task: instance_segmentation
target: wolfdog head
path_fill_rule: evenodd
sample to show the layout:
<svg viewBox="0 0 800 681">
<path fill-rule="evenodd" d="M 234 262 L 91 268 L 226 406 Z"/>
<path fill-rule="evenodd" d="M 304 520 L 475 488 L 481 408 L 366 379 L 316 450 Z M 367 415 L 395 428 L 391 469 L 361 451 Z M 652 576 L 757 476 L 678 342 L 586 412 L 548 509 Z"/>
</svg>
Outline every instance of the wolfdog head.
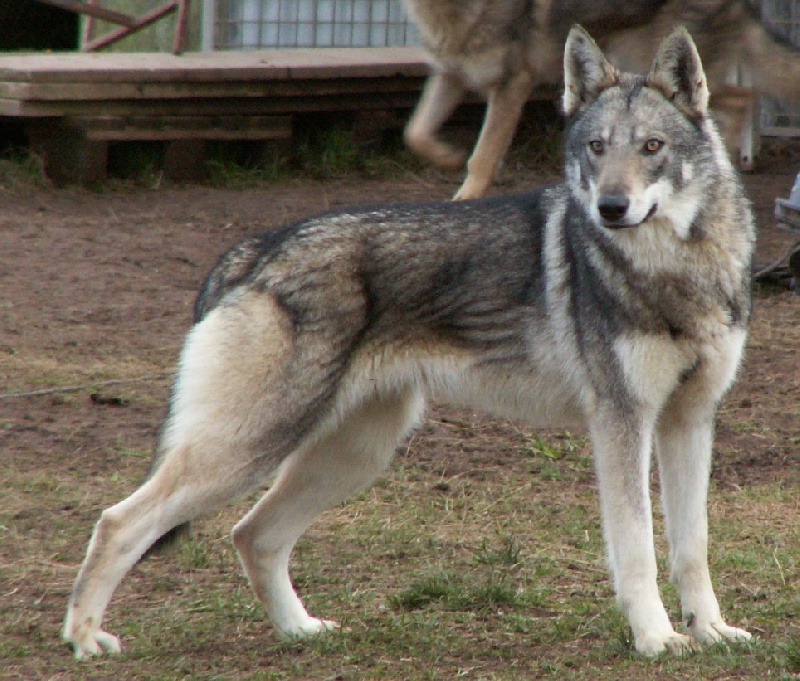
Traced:
<svg viewBox="0 0 800 681">
<path fill-rule="evenodd" d="M 695 45 L 685 29 L 677 29 L 663 41 L 646 76 L 621 73 L 610 64 L 589 35 L 581 27 L 574 27 L 568 37 L 565 50 L 565 88 L 563 104 L 568 120 L 565 151 L 568 184 L 573 197 L 584 206 L 594 225 L 606 231 L 650 225 L 671 228 L 682 238 L 688 238 L 692 224 L 708 187 L 717 172 L 731 169 L 718 133 L 707 115 L 708 90 L 704 73 Z"/>
</svg>

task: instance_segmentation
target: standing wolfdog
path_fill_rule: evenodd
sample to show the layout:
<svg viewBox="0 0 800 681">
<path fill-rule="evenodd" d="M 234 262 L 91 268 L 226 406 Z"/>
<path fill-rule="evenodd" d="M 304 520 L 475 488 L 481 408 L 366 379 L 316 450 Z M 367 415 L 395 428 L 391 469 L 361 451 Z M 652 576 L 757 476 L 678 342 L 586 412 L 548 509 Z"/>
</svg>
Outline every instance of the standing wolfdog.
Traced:
<svg viewBox="0 0 800 681">
<path fill-rule="evenodd" d="M 653 47 L 679 23 L 686 26 L 696 42 L 714 95 L 713 110 L 725 127 L 729 150 L 734 152 L 753 107 L 753 92 L 727 83 L 738 68 L 759 92 L 800 100 L 800 52 L 772 37 L 758 21 L 759 0 L 568 0 L 403 0 L 431 57 L 433 69 L 405 132 L 406 143 L 414 152 L 438 166 L 460 168 L 466 155 L 438 138 L 439 129 L 470 89 L 487 97 L 487 110 L 480 135 L 467 164 L 467 176 L 454 198 L 478 198 L 487 192 L 510 144 L 525 103 L 534 87 L 558 82 L 561 72 L 561 48 L 570 26 L 576 22 L 589 29 L 617 68 L 643 73 L 650 61 Z"/>
<path fill-rule="evenodd" d="M 740 363 L 749 315 L 750 261 L 755 233 L 750 208 L 707 110 L 706 79 L 693 41 L 684 29 L 664 40 L 646 77 L 617 72 L 582 28 L 573 28 L 565 50 L 566 183 L 519 196 L 415 205 L 386 205 L 310 218 L 246 240 L 225 254 L 208 277 L 196 305 L 196 323 L 186 339 L 168 418 L 150 477 L 135 493 L 101 514 L 68 606 L 63 635 L 80 657 L 121 650 L 119 640 L 99 627 L 113 590 L 132 565 L 166 532 L 276 478 L 268 492 L 233 530 L 233 540 L 252 585 L 280 634 L 300 638 L 334 628 L 336 623 L 309 616 L 293 589 L 287 569 L 292 547 L 316 515 L 370 483 L 385 470 L 401 438 L 421 419 L 428 395 L 551 426 L 586 426 L 593 444 L 608 557 L 619 604 L 629 619 L 637 650 L 649 656 L 722 639 L 747 640 L 749 633 L 725 624 L 712 588 L 707 561 L 707 493 L 715 412 Z M 680 592 L 686 634 L 674 631 L 658 592 L 648 479 L 652 451 L 658 458 L 674 582 Z"/>
</svg>

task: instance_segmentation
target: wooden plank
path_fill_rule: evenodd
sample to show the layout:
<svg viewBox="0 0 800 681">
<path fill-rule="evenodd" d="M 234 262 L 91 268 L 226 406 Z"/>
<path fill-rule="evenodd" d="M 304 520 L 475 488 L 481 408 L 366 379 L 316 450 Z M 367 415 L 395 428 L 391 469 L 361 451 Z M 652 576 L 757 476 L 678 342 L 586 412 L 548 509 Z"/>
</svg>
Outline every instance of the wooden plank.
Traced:
<svg viewBox="0 0 800 681">
<path fill-rule="evenodd" d="M 25 113 L 26 109 L 28 108 L 25 103 L 19 100 L 0 97 L 0 116 L 15 117 L 19 117 L 29 115 L 40 115 L 38 114 L 31 114 Z"/>
<path fill-rule="evenodd" d="M 282 79 L 288 78 L 288 69 L 279 65 L 263 64 L 255 59 L 232 59 L 225 53 L 211 53 L 222 55 L 213 59 L 201 53 L 189 53 L 179 56 L 163 53 L 72 53 L 48 54 L 37 53 L 22 55 L 0 55 L 0 82 L 52 83 L 125 83 L 158 82 L 193 82 L 213 80 Z"/>
<path fill-rule="evenodd" d="M 296 112 L 388 109 L 393 107 L 413 108 L 419 99 L 419 87 L 410 82 L 377 92 L 367 87 L 349 93 L 346 88 L 330 90 L 322 88 L 316 91 L 304 90 L 277 90 L 268 95 L 256 97 L 225 97 L 133 100 L 127 99 L 103 101 L 101 106 L 97 101 L 70 100 L 58 102 L 34 102 L 0 99 L 0 116 L 29 118 L 92 115 L 101 110 L 105 114 L 118 116 L 133 115 L 176 115 L 211 114 L 228 115 L 239 114 L 258 115 L 287 114 Z M 530 97 L 531 101 L 552 99 L 558 94 L 554 88 L 537 88 Z"/>
<path fill-rule="evenodd" d="M 234 115 L 221 116 L 211 115 L 159 116 L 149 115 L 133 115 L 124 117 L 103 115 L 90 115 L 92 116 L 72 117 L 62 119 L 65 124 L 87 129 L 119 129 L 124 127 L 157 128 L 173 127 L 188 128 L 221 128 L 236 129 L 252 127 L 290 127 L 292 118 L 288 116 L 268 116 Z"/>
<path fill-rule="evenodd" d="M 88 131 L 86 135 L 87 140 L 95 142 L 128 141 L 156 141 L 189 140 L 238 141 L 255 141 L 291 138 L 291 130 L 255 129 L 232 130 L 218 129 L 146 129 L 126 128 L 121 130 L 110 130 Z"/>
<path fill-rule="evenodd" d="M 100 101 L 114 99 L 128 99 L 132 100 L 193 98 L 282 96 L 307 93 L 310 97 L 320 92 L 343 91 L 345 87 L 357 87 L 360 92 L 365 89 L 384 90 L 394 90 L 408 86 L 419 91 L 424 79 L 404 77 L 394 78 L 381 77 L 368 79 L 336 79 L 240 81 L 180 83 L 173 82 L 155 83 L 36 83 L 0 82 L 0 98 L 33 102 L 57 102 L 67 100 Z"/>
<path fill-rule="evenodd" d="M 265 107 L 264 112 L 271 113 L 277 110 L 289 112 L 297 99 L 320 100 L 320 111 L 327 110 L 327 99 L 335 97 L 344 98 L 347 105 L 357 108 L 361 105 L 361 99 L 407 92 L 413 102 L 418 96 L 423 83 L 422 79 L 385 79 L 377 81 L 365 79 L 330 79 L 307 81 L 283 81 L 255 84 L 243 88 L 221 89 L 216 86 L 188 88 L 183 96 L 176 90 L 169 92 L 172 97 L 159 97 L 148 89 L 142 91 L 150 97 L 118 97 L 107 100 L 96 100 L 88 89 L 81 98 L 78 92 L 73 92 L 73 98 L 64 100 L 21 100 L 5 96 L 0 99 L 0 115 L 31 116 L 97 114 L 99 105 L 106 114 L 134 113 L 141 110 L 154 111 L 153 107 L 177 114 L 201 106 L 201 113 L 217 111 L 222 106 L 220 113 L 231 112 L 243 106 L 242 113 L 257 111 L 259 107 Z M 251 104 L 242 104 L 250 99 Z"/>
<path fill-rule="evenodd" d="M 122 118 L 102 116 L 71 119 L 67 119 L 65 123 L 84 131 L 86 139 L 93 141 L 190 140 L 194 139 L 217 140 L 250 140 L 289 139 L 292 133 L 292 116 L 134 116 Z"/>
<path fill-rule="evenodd" d="M 320 112 L 371 109 L 382 109 L 396 107 L 410 108 L 415 105 L 419 97 L 418 90 L 391 92 L 367 93 L 350 96 L 338 92 L 332 95 L 274 97 L 270 98 L 242 98 L 159 100 L 130 101 L 126 100 L 112 100 L 103 103 L 102 110 L 105 114 L 122 116 L 136 114 L 145 115 L 240 114 L 261 115 L 316 111 Z M 0 115 L 35 118 L 88 115 L 99 110 L 96 103 L 91 107 L 81 100 L 55 103 L 16 103 L 15 114 L 6 113 L 0 101 Z"/>
<path fill-rule="evenodd" d="M 89 83 L 150 82 L 179 82 L 267 80 L 294 78 L 307 79 L 345 77 L 367 78 L 385 76 L 404 76 L 421 77 L 427 75 L 428 69 L 423 49 L 414 47 L 392 47 L 388 48 L 338 48 L 286 49 L 173 54 L 161 53 L 66 53 L 52 54 L 32 53 L 0 56 L 0 81 L 40 83 L 55 82 Z"/>
</svg>

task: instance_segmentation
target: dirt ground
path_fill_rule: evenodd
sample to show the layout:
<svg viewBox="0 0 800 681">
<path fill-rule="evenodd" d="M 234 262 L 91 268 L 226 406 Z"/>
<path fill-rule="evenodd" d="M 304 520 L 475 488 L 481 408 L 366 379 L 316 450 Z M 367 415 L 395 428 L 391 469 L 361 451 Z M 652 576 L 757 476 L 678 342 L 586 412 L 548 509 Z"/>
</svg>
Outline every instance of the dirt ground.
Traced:
<svg viewBox="0 0 800 681">
<path fill-rule="evenodd" d="M 157 190 L 127 185 L 105 187 L 102 191 L 52 188 L 38 183 L 0 178 L 0 393 L 0 465 L 11 475 L 32 485 L 61 471 L 85 476 L 87 497 L 100 492 L 99 484 L 120 464 L 119 456 L 108 454 L 124 447 L 135 453 L 150 451 L 164 413 L 170 374 L 191 319 L 191 305 L 200 282 L 219 254 L 243 235 L 305 215 L 345 205 L 382 200 L 424 200 L 451 196 L 459 177 L 412 173 L 398 166 L 397 176 L 383 179 L 295 180 L 245 189 L 161 185 Z M 800 297 L 784 289 L 759 289 L 755 294 L 755 313 L 747 357 L 739 381 L 720 412 L 713 477 L 718 485 L 739 487 L 784 481 L 786 485 L 800 485 Z M 761 170 L 744 178 L 760 224 L 757 263 L 769 262 L 799 236 L 777 229 L 773 218 L 774 198 L 789 195 L 800 161 L 777 151 L 762 160 Z M 30 514 L 30 532 L 45 539 L 48 517 L 73 520 L 89 528 L 96 518 L 70 502 L 49 508 L 24 508 L 17 513 Z M 426 428 L 415 441 L 415 457 L 436 462 L 443 454 L 436 449 L 436 429 Z M 515 175 L 496 192 L 519 191 L 552 180 L 527 171 Z M 507 431 L 498 428 L 498 439 L 480 455 L 488 460 L 508 457 Z M 72 385 L 92 385 L 80 391 L 10 398 L 10 394 Z M 55 631 L 63 611 L 54 608 L 43 615 L 49 634 Z M 129 463 L 143 473 L 147 463 L 140 454 Z M 16 584 L 13 598 L 23 598 L 28 585 Z"/>
</svg>

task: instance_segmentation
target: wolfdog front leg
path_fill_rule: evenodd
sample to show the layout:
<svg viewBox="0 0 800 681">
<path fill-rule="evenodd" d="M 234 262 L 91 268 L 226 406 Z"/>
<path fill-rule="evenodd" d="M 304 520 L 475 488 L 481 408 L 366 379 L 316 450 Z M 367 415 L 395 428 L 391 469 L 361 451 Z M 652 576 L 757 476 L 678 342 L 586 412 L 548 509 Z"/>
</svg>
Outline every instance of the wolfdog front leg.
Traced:
<svg viewBox="0 0 800 681">
<path fill-rule="evenodd" d="M 702 644 L 725 639 L 744 642 L 752 637 L 747 631 L 727 625 L 724 621 L 713 589 L 707 559 L 708 537 L 707 496 L 711 465 L 712 445 L 717 396 L 706 391 L 717 382 L 711 374 L 714 370 L 705 365 L 671 398 L 659 421 L 656 448 L 659 466 L 662 500 L 670 549 L 671 580 L 679 590 L 684 623 L 692 638 Z M 724 367 L 723 372 L 732 375 L 733 367 Z"/>
<path fill-rule="evenodd" d="M 523 70 L 509 76 L 508 80 L 491 89 L 488 96 L 488 103 L 482 128 L 475 148 L 467 164 L 468 172 L 466 179 L 454 197 L 457 200 L 471 199 L 483 196 L 489 189 L 511 143 L 524 106 L 532 88 L 532 77 L 528 71 Z"/>
<path fill-rule="evenodd" d="M 588 424 L 595 454 L 602 515 L 609 565 L 613 578 L 619 606 L 628 619 L 633 633 L 636 651 L 652 657 L 664 651 L 680 652 L 694 646 L 692 639 L 674 631 L 659 595 L 649 488 L 649 469 L 654 418 L 638 414 L 627 414 L 618 405 L 598 408 Z"/>
</svg>

